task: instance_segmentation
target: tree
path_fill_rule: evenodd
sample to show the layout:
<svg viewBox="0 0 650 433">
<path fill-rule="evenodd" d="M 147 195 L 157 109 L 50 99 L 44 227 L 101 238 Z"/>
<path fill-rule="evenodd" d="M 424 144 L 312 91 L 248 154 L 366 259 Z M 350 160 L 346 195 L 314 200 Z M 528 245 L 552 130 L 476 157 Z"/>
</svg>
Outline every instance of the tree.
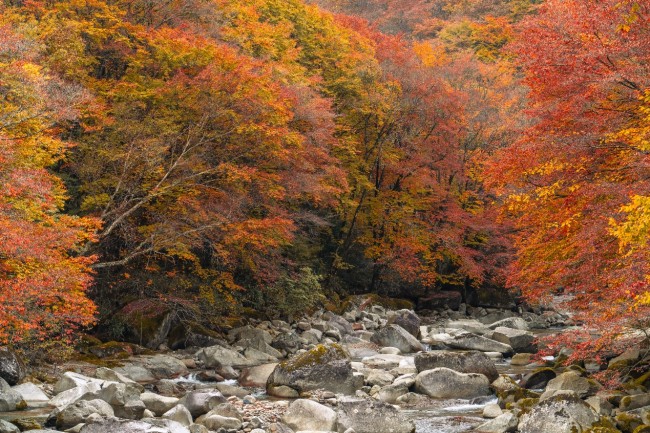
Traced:
<svg viewBox="0 0 650 433">
<path fill-rule="evenodd" d="M 85 295 L 92 281 L 90 267 L 95 257 L 81 257 L 78 253 L 82 245 L 93 240 L 93 231 L 98 228 L 98 220 L 70 216 L 61 213 L 66 196 L 65 189 L 61 180 L 49 172 L 48 168 L 61 161 L 70 145 L 60 139 L 60 125 L 75 120 L 82 106 L 90 101 L 82 89 L 47 73 L 37 62 L 40 54 L 37 42 L 21 34 L 8 13 L 0 22 L 0 170 L 0 182 L 4 186 L 0 191 L 0 300 L 2 304 L 0 315 L 0 342 L 24 345 L 48 339 L 69 339 L 73 330 L 93 323 L 95 306 Z"/>
<path fill-rule="evenodd" d="M 521 139 L 499 153 L 487 175 L 505 198 L 505 209 L 518 228 L 516 239 L 518 257 L 510 273 L 509 285 L 521 289 L 531 301 L 543 300 L 560 287 L 571 297 L 570 306 L 578 312 L 577 320 L 584 321 L 587 329 L 598 329 L 603 338 L 583 342 L 577 354 L 585 356 L 606 348 L 617 348 L 611 341 L 627 328 L 648 327 L 648 310 L 640 301 L 648 289 L 649 264 L 643 228 L 646 201 L 643 197 L 648 189 L 647 112 L 648 64 L 650 53 L 649 30 L 650 8 L 641 2 L 624 1 L 550 0 L 543 5 L 539 14 L 523 21 L 515 47 L 530 90 L 530 114 L 536 121 Z"/>
</svg>

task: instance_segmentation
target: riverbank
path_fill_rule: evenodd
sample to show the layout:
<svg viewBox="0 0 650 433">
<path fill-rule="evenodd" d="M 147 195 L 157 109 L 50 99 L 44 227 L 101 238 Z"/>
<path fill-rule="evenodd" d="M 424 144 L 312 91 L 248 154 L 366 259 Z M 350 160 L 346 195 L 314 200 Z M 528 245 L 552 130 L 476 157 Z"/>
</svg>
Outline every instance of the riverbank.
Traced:
<svg viewBox="0 0 650 433">
<path fill-rule="evenodd" d="M 536 433 L 586 431 L 594 425 L 609 429 L 589 431 L 637 433 L 649 423 L 648 373 L 626 384 L 625 391 L 606 391 L 581 367 L 562 368 L 551 358 L 535 362 L 530 358 L 537 348 L 535 337 L 565 325 L 567 316 L 552 310 L 516 313 L 508 310 L 461 307 L 458 312 L 446 309 L 419 315 L 410 310 L 391 310 L 379 305 L 353 302 L 342 315 L 321 311 L 291 323 L 280 321 L 252 321 L 249 325 L 233 329 L 215 344 L 176 351 L 154 352 L 115 342 L 96 346 L 94 363 L 79 361 L 63 364 L 57 372 L 44 370 L 27 372 L 5 360 L 0 370 L 18 373 L 8 377 L 10 384 L 0 382 L 0 433 L 45 429 L 86 433 L 120 432 L 179 433 L 281 433 L 315 431 L 358 433 L 509 432 Z M 627 353 L 608 362 L 612 366 L 633 362 L 641 353 Z"/>
</svg>

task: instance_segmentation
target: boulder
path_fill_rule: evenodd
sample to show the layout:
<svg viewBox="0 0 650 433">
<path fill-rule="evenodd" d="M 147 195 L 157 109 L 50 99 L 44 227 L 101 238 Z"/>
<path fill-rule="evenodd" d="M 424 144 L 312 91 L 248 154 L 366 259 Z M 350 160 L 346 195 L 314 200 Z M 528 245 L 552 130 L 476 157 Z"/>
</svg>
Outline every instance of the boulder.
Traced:
<svg viewBox="0 0 650 433">
<path fill-rule="evenodd" d="M 0 420 L 0 433 L 20 433 L 20 429 L 15 425 L 11 423 L 4 420 Z"/>
<path fill-rule="evenodd" d="M 141 390 L 145 389 L 135 381 L 120 373 L 108 368 L 104 367 L 98 367 L 95 372 L 95 377 L 102 380 L 107 381 L 134 385 L 139 386 Z"/>
<path fill-rule="evenodd" d="M 271 357 L 275 360 L 283 357 L 282 353 L 267 343 L 262 340 L 240 340 L 235 344 L 245 349 L 244 353 L 245 357 L 251 359 L 255 359 L 253 356 L 249 355 L 248 351 L 253 350 L 258 351 L 265 354 L 267 357 Z"/>
<path fill-rule="evenodd" d="M 27 408 L 27 404 L 19 393 L 11 389 L 7 386 L 5 390 L 0 391 L 0 412 L 8 412 L 17 410 L 21 410 Z"/>
<path fill-rule="evenodd" d="M 120 321 L 126 325 L 126 331 L 125 336 L 130 342 L 144 346 L 150 349 L 155 349 L 165 341 L 174 321 L 175 315 L 171 313 L 169 306 L 159 301 L 148 299 L 138 299 L 124 306 L 117 314 Z"/>
<path fill-rule="evenodd" d="M 316 431 L 331 431 L 335 430 L 337 416 L 335 411 L 328 407 L 311 400 L 299 399 L 291 403 L 288 409 L 283 416 L 282 421 L 295 431 L 313 430 Z"/>
<path fill-rule="evenodd" d="M 94 414 L 97 414 L 103 418 L 106 418 L 114 416 L 114 412 L 111 406 L 103 400 L 97 399 L 89 401 L 83 400 L 78 401 L 68 406 L 56 415 L 56 424 L 57 428 L 64 430 L 86 421 L 88 417 Z"/>
<path fill-rule="evenodd" d="M 508 403 L 513 403 L 521 399 L 528 398 L 539 398 L 539 394 L 535 393 L 520 386 L 510 377 L 506 375 L 502 375 L 492 382 L 491 386 L 495 391 L 501 405 L 505 405 Z"/>
<path fill-rule="evenodd" d="M 265 387 L 269 377 L 277 365 L 277 363 L 271 363 L 243 369 L 239 377 L 238 381 L 241 386 L 248 387 Z"/>
<path fill-rule="evenodd" d="M 414 311 L 406 309 L 402 309 L 391 313 L 389 313 L 386 324 L 389 325 L 394 324 L 400 326 L 412 335 L 417 338 L 419 336 L 420 326 L 421 321 L 418 315 Z"/>
<path fill-rule="evenodd" d="M 513 354 L 511 361 L 511 365 L 516 366 L 522 366 L 530 364 L 532 362 L 531 355 L 530 353 L 518 353 L 514 355 Z"/>
<path fill-rule="evenodd" d="M 27 382 L 20 385 L 17 385 L 12 388 L 13 391 L 18 393 L 21 397 L 27 404 L 29 408 L 43 407 L 48 405 L 50 399 L 40 388 L 31 382 Z"/>
<path fill-rule="evenodd" d="M 595 394 L 602 386 L 593 380 L 581 377 L 580 374 L 574 371 L 566 371 L 555 378 L 549 381 L 546 387 L 546 390 L 540 399 L 544 400 L 555 391 L 573 391 L 582 399 Z"/>
<path fill-rule="evenodd" d="M 212 390 L 208 391 L 197 390 L 189 393 L 180 400 L 179 403 L 184 405 L 191 414 L 193 418 L 196 418 L 207 413 L 219 404 L 226 402 L 225 398 L 221 392 Z"/>
<path fill-rule="evenodd" d="M 398 399 L 409 392 L 409 387 L 406 382 L 396 383 L 388 385 L 383 387 L 372 396 L 378 400 L 386 403 L 395 404 L 398 402 Z"/>
<path fill-rule="evenodd" d="M 558 396 L 553 397 L 541 402 L 522 416 L 518 425 L 518 429 L 520 433 L 571 433 L 584 431 L 598 421 L 598 416 L 589 405 L 577 397 Z"/>
<path fill-rule="evenodd" d="M 175 397 L 168 397 L 149 392 L 145 392 L 141 394 L 140 399 L 143 401 L 146 408 L 159 417 L 177 405 L 179 399 Z"/>
<path fill-rule="evenodd" d="M 526 331 L 530 329 L 527 321 L 520 317 L 509 317 L 492 323 L 486 326 L 490 329 L 494 330 L 499 327 L 503 327 L 521 330 Z"/>
<path fill-rule="evenodd" d="M 75 402 L 85 395 L 89 395 L 95 392 L 97 392 L 101 389 L 99 383 L 92 382 L 78 387 L 76 387 L 58 394 L 50 400 L 49 405 L 58 408 L 63 408 L 70 404 Z"/>
<path fill-rule="evenodd" d="M 473 398 L 490 394 L 489 381 L 487 377 L 481 374 L 471 373 L 460 373 L 448 368 L 441 367 L 430 370 L 426 370 L 419 373 L 416 378 L 415 385 L 415 389 L 419 392 L 435 398 Z"/>
<path fill-rule="evenodd" d="M 518 420 L 516 416 L 512 413 L 506 412 L 487 422 L 478 426 L 476 429 L 477 432 L 486 433 L 507 433 L 516 432 L 518 425 Z"/>
<path fill-rule="evenodd" d="M 458 349 L 472 350 L 476 350 L 484 352 L 497 352 L 507 355 L 513 354 L 513 348 L 506 344 L 489 339 L 485 337 L 476 335 L 471 333 L 464 333 L 453 336 L 445 341 L 443 342 L 450 347 Z"/>
<path fill-rule="evenodd" d="M 65 391 L 69 390 L 73 388 L 82 386 L 92 382 L 97 384 L 101 387 L 106 381 L 86 376 L 78 373 L 72 372 L 64 372 L 62 376 L 59 379 L 54 385 L 53 390 L 55 394 L 59 394 Z"/>
<path fill-rule="evenodd" d="M 535 338 L 533 334 L 528 331 L 504 327 L 497 327 L 494 331 L 491 338 L 496 341 L 506 344 L 512 347 L 515 352 L 522 353 L 533 353 L 537 352 L 537 348 L 534 342 Z"/>
<path fill-rule="evenodd" d="M 15 385 L 26 376 L 26 368 L 24 363 L 15 351 L 7 347 L 0 347 L 0 378 L 4 379 L 9 385 Z"/>
<path fill-rule="evenodd" d="M 95 423 L 87 424 L 82 427 L 80 433 L 161 433 L 172 433 L 172 431 L 167 428 L 158 427 L 146 422 L 129 420 L 107 419 L 106 421 Z"/>
<path fill-rule="evenodd" d="M 199 361 L 203 362 L 204 366 L 208 368 L 218 368 L 223 366 L 240 367 L 251 367 L 260 363 L 247 358 L 241 354 L 231 349 L 220 346 L 212 346 L 210 347 L 202 348 L 195 355 Z"/>
<path fill-rule="evenodd" d="M 271 334 L 267 331 L 259 328 L 255 328 L 249 325 L 246 326 L 234 328 L 228 332 L 228 340 L 232 342 L 236 342 L 241 340 L 260 341 L 269 344 L 273 341 Z"/>
<path fill-rule="evenodd" d="M 412 335 L 399 325 L 393 325 L 389 325 L 378 331 L 371 337 L 371 341 L 383 347 L 396 347 L 403 353 L 409 353 L 423 351 L 424 349 L 421 343 Z"/>
<path fill-rule="evenodd" d="M 146 369 L 151 372 L 156 379 L 163 379 L 174 378 L 187 375 L 189 372 L 184 362 L 179 359 L 168 355 L 159 354 L 153 356 L 144 358 L 143 364 Z"/>
<path fill-rule="evenodd" d="M 171 420 L 175 421 L 184 426 L 189 427 L 193 423 L 193 419 L 191 414 L 187 408 L 180 404 L 165 412 L 162 416 L 162 418 Z"/>
<path fill-rule="evenodd" d="M 447 322 L 446 327 L 453 329 L 461 329 L 466 331 L 472 333 L 479 335 L 483 335 L 489 333 L 490 329 L 484 324 L 476 320 L 472 319 L 460 319 L 458 320 L 451 320 Z"/>
<path fill-rule="evenodd" d="M 484 418 L 488 418 L 493 419 L 503 414 L 503 411 L 499 405 L 500 404 L 494 403 L 490 403 L 492 404 L 487 404 L 483 409 L 482 415 Z"/>
<path fill-rule="evenodd" d="M 352 371 L 350 360 L 342 347 L 336 343 L 329 345 L 319 345 L 312 349 L 277 365 L 269 377 L 267 383 L 267 392 L 271 395 L 280 396 L 274 391 L 276 387 L 285 386 L 295 389 L 299 392 L 322 389 L 338 393 L 351 394 L 362 385 L 362 377 L 358 378 Z"/>
<path fill-rule="evenodd" d="M 229 430 L 239 430 L 242 426 L 242 421 L 237 418 L 227 417 L 217 414 L 209 413 L 197 419 L 197 423 L 202 425 L 206 427 L 211 431 L 218 431 L 222 429 Z"/>
<path fill-rule="evenodd" d="M 368 385 L 372 386 L 376 385 L 382 387 L 390 384 L 395 380 L 395 376 L 390 373 L 386 371 L 377 369 L 373 369 L 368 372 L 366 376 L 365 381 Z"/>
<path fill-rule="evenodd" d="M 498 378 L 499 374 L 493 361 L 485 353 L 477 351 L 463 351 L 459 352 L 447 351 L 432 351 L 428 352 L 419 353 L 415 355 L 415 366 L 419 372 L 436 368 L 443 367 L 448 368 L 461 373 L 477 373 L 485 375 L 488 379 L 491 382 Z"/>
<path fill-rule="evenodd" d="M 343 398 L 338 402 L 337 421 L 337 433 L 343 433 L 351 429 L 356 433 L 415 433 L 415 426 L 413 421 L 409 419 L 394 406 L 382 402 L 369 400 L 350 398 Z"/>
<path fill-rule="evenodd" d="M 305 345 L 308 344 L 307 340 L 299 336 L 293 331 L 288 331 L 290 332 L 285 332 L 276 336 L 271 344 L 272 347 L 280 351 L 283 351 L 287 353 L 294 353 Z"/>
<path fill-rule="evenodd" d="M 116 367 L 114 370 L 115 372 L 128 378 L 138 383 L 151 383 L 156 381 L 156 377 L 149 370 L 143 366 L 138 364 L 128 363 L 121 367 Z"/>
<path fill-rule="evenodd" d="M 556 372 L 550 368 L 542 368 L 535 371 L 524 377 L 522 382 L 522 386 L 528 389 L 542 389 L 547 386 L 548 382 L 556 378 L 557 376 Z"/>
<path fill-rule="evenodd" d="M 156 418 L 145 418 L 140 421 L 150 424 L 155 427 L 163 429 L 172 433 L 188 433 L 190 432 L 188 428 L 180 423 L 173 420 Z"/>
</svg>

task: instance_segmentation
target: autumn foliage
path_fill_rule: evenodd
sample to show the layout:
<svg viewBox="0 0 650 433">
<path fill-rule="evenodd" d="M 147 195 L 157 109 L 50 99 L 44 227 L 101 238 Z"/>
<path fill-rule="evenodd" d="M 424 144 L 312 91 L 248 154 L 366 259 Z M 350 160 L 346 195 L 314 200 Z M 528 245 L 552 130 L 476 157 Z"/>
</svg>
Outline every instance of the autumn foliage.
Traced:
<svg viewBox="0 0 650 433">
<path fill-rule="evenodd" d="M 578 312 L 577 320 L 585 322 L 585 330 L 598 329 L 603 339 L 582 341 L 580 355 L 603 349 L 616 351 L 616 338 L 623 329 L 645 329 L 648 325 L 648 297 L 650 272 L 648 258 L 648 149 L 648 66 L 650 59 L 650 10 L 644 3 L 629 1 L 551 1 L 543 5 L 538 15 L 524 21 L 517 31 L 524 36 L 514 44 L 530 90 L 530 115 L 535 121 L 522 138 L 498 153 L 487 176 L 504 196 L 506 216 L 514 221 L 518 230 L 516 237 L 518 255 L 509 277 L 509 285 L 520 288 L 530 300 L 543 300 L 559 288 L 570 297 L 569 306 Z"/>
<path fill-rule="evenodd" d="M 464 292 L 510 288 L 531 303 L 545 302 L 552 294 L 563 291 L 588 331 L 610 323 L 605 340 L 583 342 L 581 348 L 599 350 L 625 327 L 644 327 L 648 316 L 648 274 L 650 111 L 648 8 L 643 2 L 574 0 L 422 1 L 182 0 L 162 3 L 139 0 L 35 0 L 0 4 L 0 193 L 0 290 L 3 305 L 0 340 L 9 341 L 65 334 L 94 322 L 96 304 L 102 323 L 127 304 L 148 305 L 142 299 L 170 299 L 195 320 L 210 326 L 242 306 L 291 314 L 291 303 L 306 308 L 331 296 L 370 291 L 419 299 L 448 288 Z"/>
</svg>

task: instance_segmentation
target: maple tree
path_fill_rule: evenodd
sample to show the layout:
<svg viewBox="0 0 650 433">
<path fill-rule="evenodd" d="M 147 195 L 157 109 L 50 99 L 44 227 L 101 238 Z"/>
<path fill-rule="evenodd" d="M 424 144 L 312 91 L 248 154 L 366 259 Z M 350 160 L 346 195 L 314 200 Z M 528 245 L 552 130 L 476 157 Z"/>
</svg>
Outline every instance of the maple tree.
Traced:
<svg viewBox="0 0 650 433">
<path fill-rule="evenodd" d="M 504 196 L 507 215 L 516 223 L 518 256 L 510 273 L 509 285 L 520 288 L 530 300 L 543 300 L 559 287 L 570 297 L 569 305 L 579 313 L 577 320 L 585 321 L 586 329 L 599 329 L 603 338 L 582 340 L 576 355 L 584 356 L 607 349 L 616 350 L 618 336 L 623 329 L 647 327 L 648 313 L 646 301 L 650 274 L 647 244 L 647 195 L 648 187 L 647 105 L 650 11 L 645 4 L 632 1 L 549 1 L 541 7 L 539 14 L 524 21 L 518 30 L 522 35 L 515 44 L 530 90 L 530 114 L 536 121 L 521 139 L 499 152 L 487 176 Z"/>
<path fill-rule="evenodd" d="M 49 172 L 48 168 L 61 161 L 69 144 L 59 138 L 61 124 L 74 121 L 84 104 L 89 103 L 87 95 L 80 87 L 72 85 L 49 73 L 38 62 L 40 54 L 36 40 L 24 35 L 8 13 L 0 21 L 0 170 L 0 182 L 3 186 L 0 192 L 0 300 L 2 304 L 0 315 L 0 343 L 25 344 L 51 339 L 68 340 L 76 328 L 93 324 L 95 306 L 86 296 L 86 292 L 91 283 L 90 266 L 95 258 L 79 256 L 79 250 L 84 243 L 92 240 L 99 223 L 95 220 L 67 215 L 61 213 L 67 194 L 61 180 Z"/>
</svg>

